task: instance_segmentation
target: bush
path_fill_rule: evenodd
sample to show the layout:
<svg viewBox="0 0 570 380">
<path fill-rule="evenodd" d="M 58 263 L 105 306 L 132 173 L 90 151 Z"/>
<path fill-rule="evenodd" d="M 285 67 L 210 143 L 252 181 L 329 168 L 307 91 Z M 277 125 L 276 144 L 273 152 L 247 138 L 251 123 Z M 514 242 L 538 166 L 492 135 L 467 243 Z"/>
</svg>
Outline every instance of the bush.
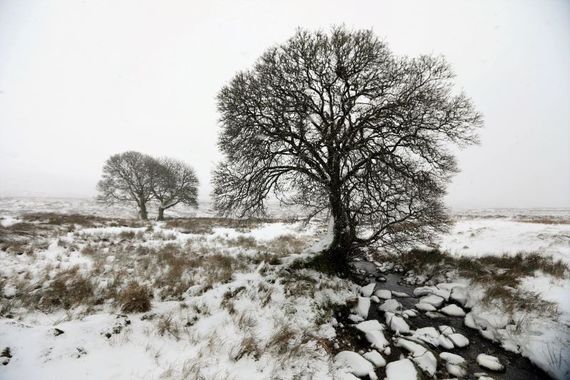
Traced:
<svg viewBox="0 0 570 380">
<path fill-rule="evenodd" d="M 133 281 L 124 289 L 120 292 L 118 300 L 122 311 L 126 313 L 139 312 L 145 312 L 150 310 L 151 306 L 151 296 L 149 290 L 145 287 Z"/>
</svg>

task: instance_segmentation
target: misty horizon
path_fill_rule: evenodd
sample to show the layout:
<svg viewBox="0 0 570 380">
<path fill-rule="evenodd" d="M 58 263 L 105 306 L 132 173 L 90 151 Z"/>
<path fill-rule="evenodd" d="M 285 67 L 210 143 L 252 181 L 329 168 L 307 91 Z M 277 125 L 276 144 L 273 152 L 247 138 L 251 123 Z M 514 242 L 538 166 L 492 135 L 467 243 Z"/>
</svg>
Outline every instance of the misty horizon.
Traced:
<svg viewBox="0 0 570 380">
<path fill-rule="evenodd" d="M 180 159 L 194 167 L 200 180 L 199 200 L 209 202 L 211 172 L 222 157 L 216 145 L 219 127 L 215 96 L 234 74 L 251 67 L 263 51 L 290 38 L 297 28 L 328 30 L 334 25 L 344 24 L 347 28 L 372 28 L 396 54 L 415 57 L 421 54 L 444 55 L 456 74 L 456 82 L 484 116 L 485 126 L 480 132 L 481 144 L 457 152 L 459 172 L 449 186 L 446 202 L 450 208 L 532 208 L 570 207 L 570 110 L 567 104 L 570 94 L 570 3 L 562 1 L 536 2 L 531 1 L 478 3 L 443 1 L 437 3 L 446 11 L 425 16 L 431 5 L 421 3 L 369 2 L 367 13 L 335 3 L 316 2 L 306 5 L 300 2 L 267 4 L 259 2 L 170 3 L 158 7 L 149 1 L 132 6 L 103 3 L 45 3 L 33 2 L 3 2 L 0 6 L 0 54 L 5 57 L 0 64 L 0 197 L 33 197 L 94 198 L 104 162 L 110 155 L 128 150 Z"/>
</svg>

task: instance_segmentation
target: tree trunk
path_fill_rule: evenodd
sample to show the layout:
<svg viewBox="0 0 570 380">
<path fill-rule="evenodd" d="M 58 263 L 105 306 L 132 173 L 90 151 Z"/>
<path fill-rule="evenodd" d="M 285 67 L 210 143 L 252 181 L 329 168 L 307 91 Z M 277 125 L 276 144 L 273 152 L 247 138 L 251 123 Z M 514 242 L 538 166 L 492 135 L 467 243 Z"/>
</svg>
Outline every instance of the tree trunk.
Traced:
<svg viewBox="0 0 570 380">
<path fill-rule="evenodd" d="M 159 205 L 158 212 L 157 221 L 163 221 L 164 219 L 164 212 L 165 208 L 164 208 L 160 206 Z"/>
<path fill-rule="evenodd" d="M 147 219 L 148 221 L 148 214 L 146 206 L 146 204 L 141 202 L 139 205 L 139 214 L 141 219 L 146 221 Z"/>
<path fill-rule="evenodd" d="M 347 213 L 343 204 L 342 203 L 340 196 L 331 195 L 330 200 L 331 213 L 333 220 L 333 239 L 329 248 L 329 254 L 334 266 L 338 268 L 339 271 L 343 271 L 347 268 L 348 260 L 354 238 L 352 235 Z"/>
</svg>

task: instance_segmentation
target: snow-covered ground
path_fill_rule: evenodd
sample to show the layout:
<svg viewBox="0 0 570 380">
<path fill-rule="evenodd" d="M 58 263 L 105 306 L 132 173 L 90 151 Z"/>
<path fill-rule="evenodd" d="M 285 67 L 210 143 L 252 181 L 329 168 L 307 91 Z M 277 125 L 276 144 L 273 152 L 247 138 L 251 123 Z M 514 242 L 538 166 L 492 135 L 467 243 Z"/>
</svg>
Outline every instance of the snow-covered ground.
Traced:
<svg viewBox="0 0 570 380">
<path fill-rule="evenodd" d="M 178 226 L 155 222 L 143 225 L 133 221 L 98 221 L 84 225 L 47 225 L 41 221 L 23 222 L 22 214 L 29 212 L 60 212 L 126 218 L 135 216 L 130 208 L 107 208 L 90 200 L 55 200 L 4 198 L 0 200 L 0 288 L 2 295 L 0 313 L 0 379 L 136 379 L 179 378 L 234 379 L 351 378 L 345 367 L 353 363 L 364 376 L 382 364 L 390 345 L 406 347 L 411 351 L 410 357 L 384 364 L 387 378 L 401 379 L 415 368 L 432 371 L 433 359 L 425 360 L 406 339 L 382 342 L 377 326 L 365 333 L 376 343 L 376 349 L 363 354 L 364 362 L 348 353 L 333 359 L 342 349 L 336 340 L 333 309 L 360 295 L 360 309 L 384 294 L 361 294 L 354 283 L 308 269 L 289 267 L 295 258 L 310 255 L 308 247 L 317 246 L 324 228 L 316 224 L 288 223 L 263 223 L 234 227 L 214 225 L 201 231 L 192 231 L 193 226 Z M 471 285 L 464 301 L 474 326 L 509 349 L 523 354 L 560 379 L 568 375 L 570 351 L 570 279 L 537 274 L 522 279 L 520 287 L 558 306 L 559 318 L 517 314 L 515 322 L 503 312 L 482 302 L 484 288 Z M 477 256 L 535 251 L 570 263 L 570 224 L 530 223 L 526 215 L 535 218 L 554 217 L 561 221 L 570 216 L 570 211 L 561 209 L 545 213 L 523 210 L 505 212 L 494 210 L 458 213 L 455 228 L 441 240 L 441 248 L 457 256 Z M 123 312 L 120 300 L 121 293 L 134 281 L 151 291 L 151 309 L 143 312 Z M 405 329 L 404 320 L 415 313 L 394 314 L 389 301 L 385 306 L 387 318 L 380 328 Z M 210 215 L 206 205 L 199 210 L 173 210 L 169 216 Z M 455 371 L 454 356 L 445 355 L 437 361 Z M 468 279 L 457 278 L 457 283 L 468 284 Z M 408 335 L 413 338 L 417 332 L 409 330 Z M 422 305 L 434 301 L 428 297 Z"/>
</svg>

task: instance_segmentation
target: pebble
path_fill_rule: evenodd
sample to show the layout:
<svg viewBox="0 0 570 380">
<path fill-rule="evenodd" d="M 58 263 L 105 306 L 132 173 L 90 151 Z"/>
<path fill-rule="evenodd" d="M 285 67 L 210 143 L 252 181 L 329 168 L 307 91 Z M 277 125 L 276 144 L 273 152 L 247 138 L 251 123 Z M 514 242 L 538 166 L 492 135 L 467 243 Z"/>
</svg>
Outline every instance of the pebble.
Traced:
<svg viewBox="0 0 570 380">
<path fill-rule="evenodd" d="M 466 315 L 463 309 L 458 306 L 454 304 L 450 304 L 440 309 L 440 312 L 449 316 L 462 317 Z"/>
<path fill-rule="evenodd" d="M 502 365 L 497 357 L 485 354 L 479 354 L 476 359 L 478 364 L 482 367 L 493 371 L 502 371 L 504 370 L 504 366 Z"/>
</svg>

